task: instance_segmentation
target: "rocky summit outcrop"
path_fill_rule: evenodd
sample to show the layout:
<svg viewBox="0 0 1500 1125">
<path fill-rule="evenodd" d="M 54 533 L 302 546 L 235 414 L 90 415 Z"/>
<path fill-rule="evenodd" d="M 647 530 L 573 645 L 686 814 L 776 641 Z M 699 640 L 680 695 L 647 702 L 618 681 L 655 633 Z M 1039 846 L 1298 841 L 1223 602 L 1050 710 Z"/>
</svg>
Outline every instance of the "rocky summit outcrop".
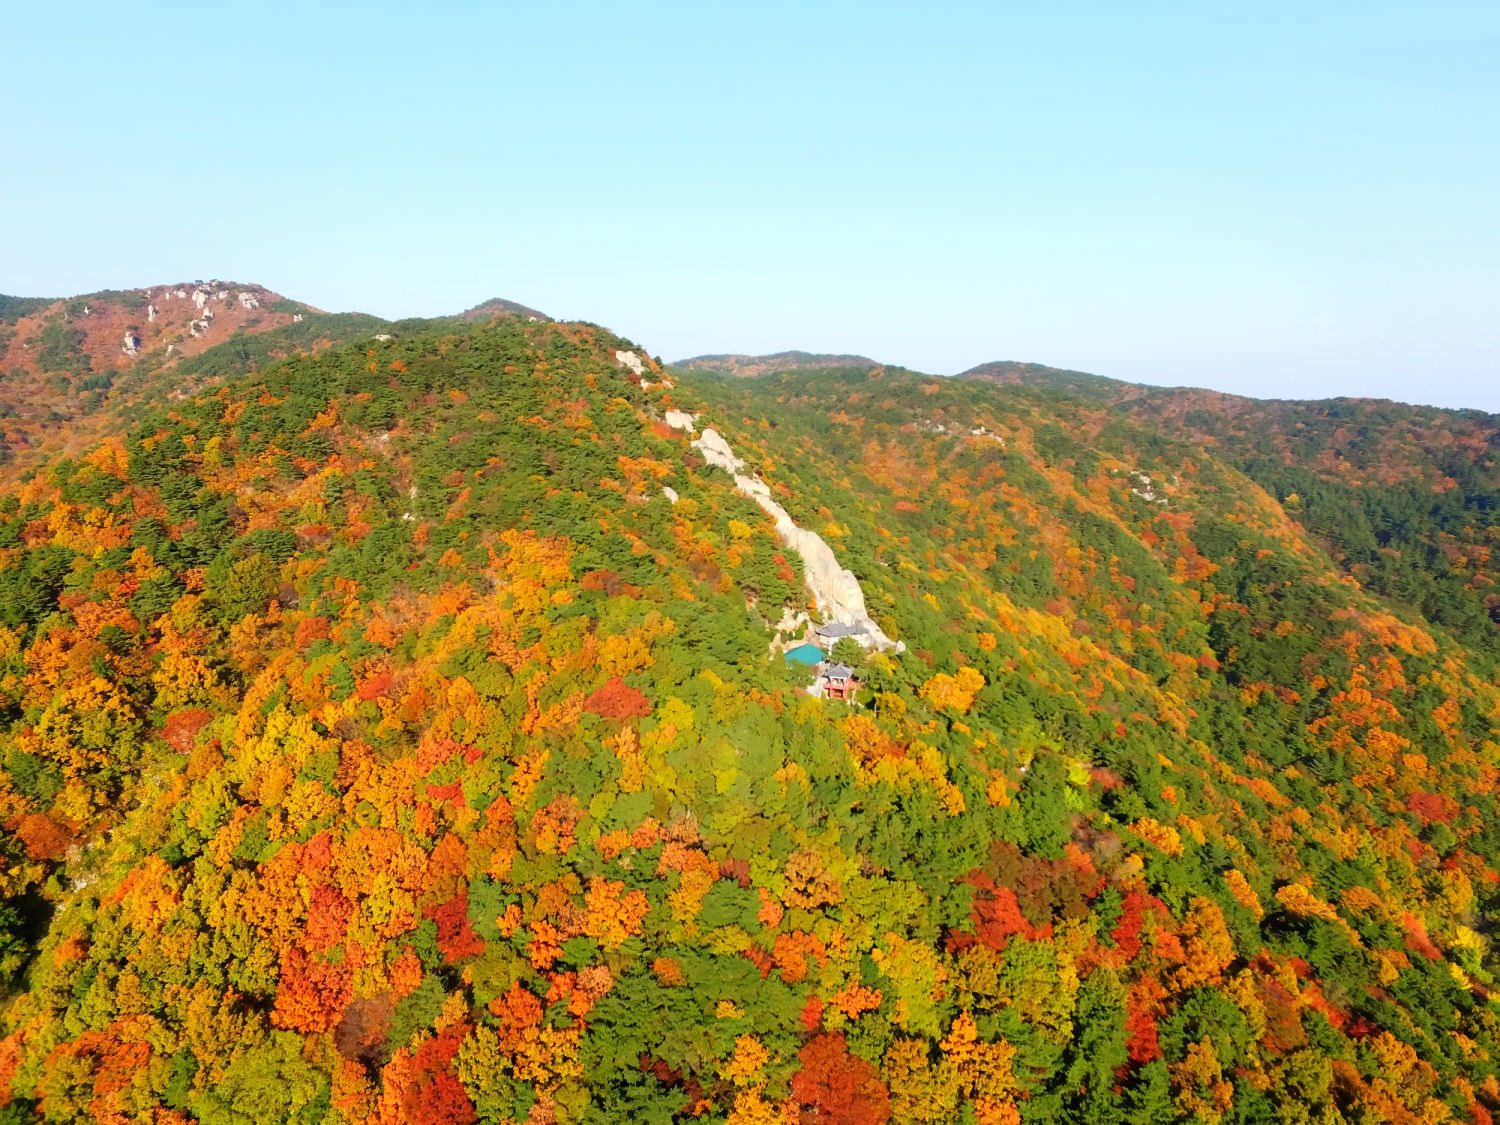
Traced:
<svg viewBox="0 0 1500 1125">
<path fill-rule="evenodd" d="M 0 312 L 0 370 L 9 375 L 68 376 L 107 385 L 107 373 L 129 369 L 142 359 L 179 360 L 198 354 L 238 333 L 259 334 L 291 324 L 312 307 L 288 300 L 262 286 L 216 281 L 186 282 L 134 290 L 106 291 L 70 299 L 18 302 L 13 298 L 0 298 L 0 303 L 20 304 L 22 315 L 8 317 Z"/>
</svg>

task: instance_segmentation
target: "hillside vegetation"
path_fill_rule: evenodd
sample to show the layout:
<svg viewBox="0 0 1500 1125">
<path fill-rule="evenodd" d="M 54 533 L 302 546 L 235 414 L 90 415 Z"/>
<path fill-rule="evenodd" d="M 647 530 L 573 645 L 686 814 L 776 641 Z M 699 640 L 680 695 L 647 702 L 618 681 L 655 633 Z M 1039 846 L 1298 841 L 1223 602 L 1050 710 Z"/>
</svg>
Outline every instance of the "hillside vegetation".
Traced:
<svg viewBox="0 0 1500 1125">
<path fill-rule="evenodd" d="M 1161 389 L 1021 365 L 991 365 L 965 373 L 965 377 L 1008 380 L 1102 404 L 1109 415 L 1121 415 L 1206 448 L 1259 483 L 1326 547 L 1339 566 L 1363 585 L 1453 632 L 1465 645 L 1500 659 L 1500 579 L 1491 563 L 1500 538 L 1500 417 L 1477 411 L 1448 411 L 1378 400 L 1266 401 L 1192 389 Z"/>
<path fill-rule="evenodd" d="M 75 452 L 90 442 L 119 431 L 146 406 L 193 394 L 220 377 L 242 374 L 284 358 L 309 354 L 377 336 L 444 329 L 455 331 L 503 317 L 549 318 L 531 307 L 496 298 L 452 316 L 392 322 L 361 313 L 326 313 L 258 286 L 216 281 L 188 282 L 136 290 L 104 291 L 65 300 L 0 296 L 0 465 L 35 462 L 66 449 Z"/>
<path fill-rule="evenodd" d="M 1341 495 L 1465 497 L 1443 520 L 1456 551 L 1481 544 L 1496 494 L 1479 421 L 1447 413 L 1374 419 L 1361 474 L 1344 482 L 1263 421 L 1199 430 L 1087 394 L 858 366 L 739 378 L 658 368 L 638 346 L 593 326 L 508 317 L 484 325 L 414 324 L 389 338 L 279 360 L 247 353 L 193 392 L 29 470 L 0 498 L 0 942 L 0 1122 L 900 1122 L 1487 1122 L 1500 1101 L 1491 919 L 1500 877 L 1496 664 L 1482 588 L 1379 508 L 1361 509 L 1381 544 L 1365 559 L 1307 514 Z M 799 526 L 818 532 L 860 580 L 871 615 L 904 653 L 841 650 L 864 680 L 853 706 L 810 698 L 806 673 L 770 652 L 771 624 L 806 601 L 800 558 L 779 544 L 768 516 L 664 419 L 670 409 L 717 428 Z M 1451 456 L 1433 467 L 1385 468 L 1382 456 L 1449 435 Z M 1453 600 L 1452 614 L 1372 579 L 1410 574 Z M 1296 503 L 1261 466 L 1281 439 L 1282 469 L 1310 474 Z"/>
</svg>

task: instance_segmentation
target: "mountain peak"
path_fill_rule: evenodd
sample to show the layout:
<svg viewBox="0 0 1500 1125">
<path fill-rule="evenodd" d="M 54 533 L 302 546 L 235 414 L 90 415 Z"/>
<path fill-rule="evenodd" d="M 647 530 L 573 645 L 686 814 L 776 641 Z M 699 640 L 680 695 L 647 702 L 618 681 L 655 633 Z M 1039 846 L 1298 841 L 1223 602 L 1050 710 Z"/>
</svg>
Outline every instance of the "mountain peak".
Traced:
<svg viewBox="0 0 1500 1125">
<path fill-rule="evenodd" d="M 510 300 L 496 297 L 489 299 L 464 311 L 460 317 L 467 322 L 492 319 L 505 316 L 517 316 L 539 321 L 549 321 L 553 318 L 541 311 Z"/>
</svg>

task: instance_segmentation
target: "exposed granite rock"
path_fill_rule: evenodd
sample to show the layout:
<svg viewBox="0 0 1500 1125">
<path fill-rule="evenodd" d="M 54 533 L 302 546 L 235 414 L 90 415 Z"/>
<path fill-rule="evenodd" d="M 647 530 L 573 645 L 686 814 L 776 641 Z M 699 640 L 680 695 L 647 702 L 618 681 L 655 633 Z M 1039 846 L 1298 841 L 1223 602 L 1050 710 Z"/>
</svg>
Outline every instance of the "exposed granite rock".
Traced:
<svg viewBox="0 0 1500 1125">
<path fill-rule="evenodd" d="M 716 430 L 707 427 L 692 444 L 708 463 L 732 474 L 738 491 L 754 500 L 774 520 L 778 538 L 803 558 L 806 585 L 817 607 L 827 620 L 858 626 L 863 632 L 854 638 L 868 649 L 904 651 L 904 645 L 889 638 L 869 616 L 862 590 L 855 575 L 840 564 L 831 547 L 816 533 L 796 525 L 784 508 L 772 498 L 769 486 L 757 476 L 746 475 L 744 463 Z M 672 410 L 666 417 L 667 424 L 691 433 L 695 424 L 694 416 Z"/>
</svg>

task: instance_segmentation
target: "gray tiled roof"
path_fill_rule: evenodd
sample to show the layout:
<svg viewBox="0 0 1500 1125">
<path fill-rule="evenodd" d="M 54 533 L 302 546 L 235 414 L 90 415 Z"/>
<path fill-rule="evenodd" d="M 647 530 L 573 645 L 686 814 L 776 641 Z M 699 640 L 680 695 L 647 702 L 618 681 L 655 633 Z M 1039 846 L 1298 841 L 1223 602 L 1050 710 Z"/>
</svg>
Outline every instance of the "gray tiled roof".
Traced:
<svg viewBox="0 0 1500 1125">
<path fill-rule="evenodd" d="M 814 631 L 819 637 L 834 639 L 865 635 L 867 631 L 863 626 L 847 624 L 840 622 L 833 622 L 815 627 Z"/>
<path fill-rule="evenodd" d="M 836 679 L 846 679 L 851 677 L 853 673 L 853 669 L 842 663 L 834 663 L 826 666 L 821 674 L 825 677 Z"/>
</svg>

